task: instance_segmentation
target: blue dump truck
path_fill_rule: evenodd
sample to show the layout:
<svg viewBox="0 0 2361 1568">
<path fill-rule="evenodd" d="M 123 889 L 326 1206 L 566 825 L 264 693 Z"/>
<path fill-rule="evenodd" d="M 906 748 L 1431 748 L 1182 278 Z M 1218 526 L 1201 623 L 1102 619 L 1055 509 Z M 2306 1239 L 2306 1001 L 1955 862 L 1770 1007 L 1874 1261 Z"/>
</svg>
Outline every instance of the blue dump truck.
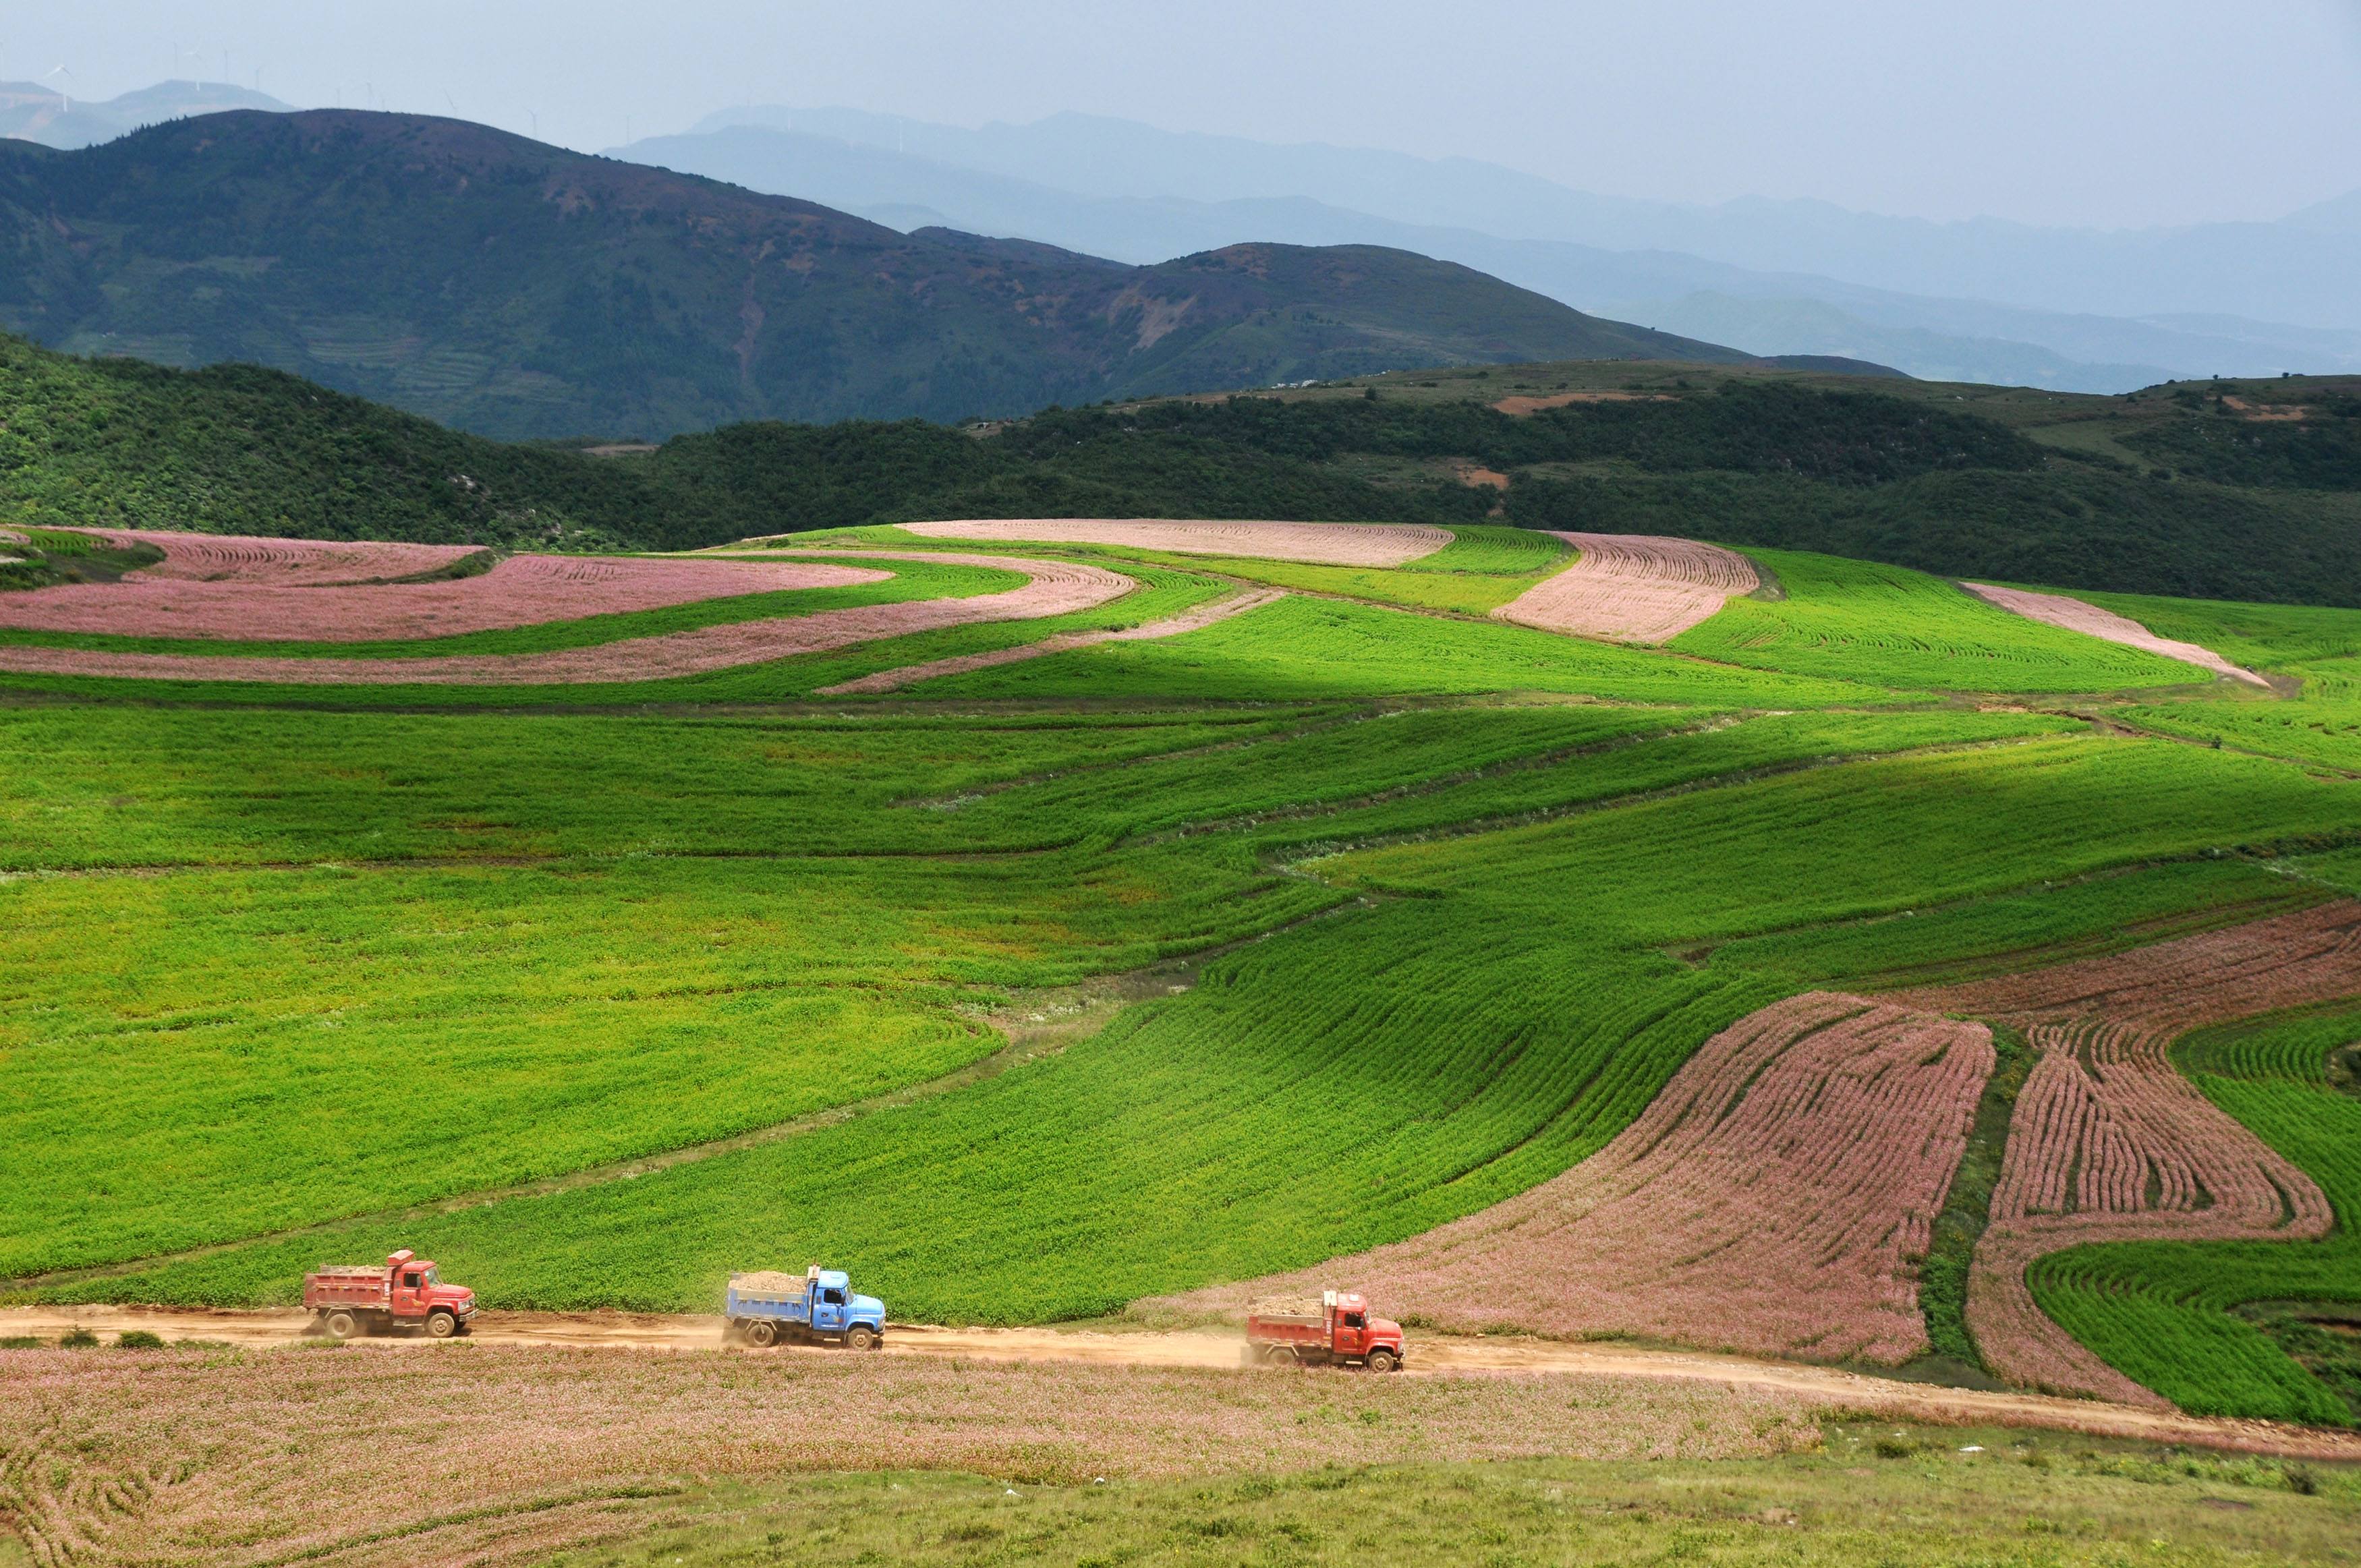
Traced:
<svg viewBox="0 0 2361 1568">
<path fill-rule="evenodd" d="M 879 1299 L 852 1293 L 846 1272 L 813 1266 L 802 1277 L 769 1271 L 732 1274 L 729 1284 L 725 1314 L 725 1335 L 764 1348 L 783 1343 L 838 1343 L 853 1350 L 875 1350 L 884 1343 L 884 1310 Z"/>
</svg>

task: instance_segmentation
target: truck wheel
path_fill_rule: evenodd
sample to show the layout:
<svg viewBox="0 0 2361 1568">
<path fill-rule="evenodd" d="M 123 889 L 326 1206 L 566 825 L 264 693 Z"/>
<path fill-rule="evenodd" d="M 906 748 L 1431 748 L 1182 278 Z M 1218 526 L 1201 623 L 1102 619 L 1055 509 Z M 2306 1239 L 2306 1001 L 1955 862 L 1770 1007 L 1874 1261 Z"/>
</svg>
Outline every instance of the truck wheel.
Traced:
<svg viewBox="0 0 2361 1568">
<path fill-rule="evenodd" d="M 1276 1345 L 1269 1348 L 1265 1356 L 1267 1365 L 1274 1367 L 1288 1368 L 1299 1367 L 1301 1364 L 1301 1356 L 1293 1347 L 1286 1345 Z"/>
<path fill-rule="evenodd" d="M 877 1349 L 882 1342 L 882 1337 L 865 1324 L 856 1324 L 848 1330 L 845 1339 L 847 1348 L 854 1351 L 864 1352 Z"/>
<path fill-rule="evenodd" d="M 439 1340 L 450 1338 L 456 1330 L 456 1318 L 448 1311 L 437 1310 L 429 1314 L 424 1326 L 427 1336 L 432 1339 Z"/>
<path fill-rule="evenodd" d="M 347 1341 L 357 1336 L 360 1331 L 359 1325 L 350 1312 L 339 1310 L 329 1314 L 325 1321 L 326 1332 L 335 1340 L 340 1342 Z"/>
<path fill-rule="evenodd" d="M 1380 1374 L 1392 1372 L 1398 1368 L 1399 1360 L 1389 1349 L 1378 1348 L 1371 1351 L 1367 1358 L 1367 1365 L 1369 1372 Z"/>
<path fill-rule="evenodd" d="M 769 1321 L 758 1320 L 750 1324 L 746 1331 L 746 1336 L 750 1343 L 760 1348 L 768 1348 L 776 1343 L 778 1337 L 778 1327 Z"/>
</svg>

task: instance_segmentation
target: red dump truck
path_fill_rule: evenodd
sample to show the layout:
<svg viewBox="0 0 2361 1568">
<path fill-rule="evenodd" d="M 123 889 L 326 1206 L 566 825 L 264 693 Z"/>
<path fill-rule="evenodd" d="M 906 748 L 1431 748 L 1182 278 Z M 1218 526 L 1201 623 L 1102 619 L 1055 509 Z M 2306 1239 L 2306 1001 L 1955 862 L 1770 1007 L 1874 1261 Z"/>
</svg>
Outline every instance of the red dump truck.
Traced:
<svg viewBox="0 0 2361 1568">
<path fill-rule="evenodd" d="M 302 1305 L 314 1314 L 311 1329 L 341 1341 L 362 1335 L 417 1331 L 439 1340 L 468 1332 L 476 1309 L 473 1289 L 441 1283 L 434 1263 L 419 1259 L 407 1248 L 390 1255 L 383 1266 L 324 1267 L 305 1277 Z"/>
<path fill-rule="evenodd" d="M 1363 1365 L 1373 1372 L 1399 1370 L 1404 1359 L 1403 1335 L 1399 1323 L 1370 1315 L 1364 1298 L 1356 1293 L 1328 1290 L 1316 1299 L 1265 1301 L 1251 1308 L 1246 1322 L 1250 1358 L 1273 1365 Z"/>
</svg>

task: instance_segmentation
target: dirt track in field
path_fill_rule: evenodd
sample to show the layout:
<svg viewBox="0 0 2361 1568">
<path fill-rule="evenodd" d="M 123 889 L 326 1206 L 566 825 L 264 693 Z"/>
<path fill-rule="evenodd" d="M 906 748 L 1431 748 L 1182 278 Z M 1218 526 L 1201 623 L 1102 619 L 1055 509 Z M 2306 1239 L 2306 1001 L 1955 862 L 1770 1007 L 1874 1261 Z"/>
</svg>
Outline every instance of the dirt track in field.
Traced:
<svg viewBox="0 0 2361 1568">
<path fill-rule="evenodd" d="M 2191 1444 L 2280 1456 L 2361 1462 L 2361 1435 L 2261 1421 L 2207 1418 L 2100 1401 L 1968 1389 L 1861 1375 L 1838 1368 L 1719 1354 L 1512 1337 L 1456 1337 L 1411 1332 L 1406 1376 L 1543 1374 L 1714 1384 L 1728 1388 L 1783 1393 L 1895 1420 L 2045 1428 L 2107 1437 Z M 894 1323 L 889 1327 L 885 1354 L 959 1358 L 994 1363 L 1245 1370 L 1242 1339 L 1235 1332 L 956 1328 Z M 105 1336 L 142 1328 L 164 1338 L 260 1347 L 299 1341 L 308 1318 L 302 1310 L 241 1310 L 95 1306 L 0 1309 L 0 1337 L 34 1334 L 49 1340 L 77 1325 Z M 720 1319 L 698 1314 L 495 1312 L 482 1315 L 472 1337 L 480 1343 L 602 1350 L 683 1352 L 723 1350 Z M 372 1342 L 371 1348 L 430 1355 L 445 1348 L 421 1338 Z M 733 1355 L 848 1355 L 838 1350 L 732 1351 Z"/>
</svg>

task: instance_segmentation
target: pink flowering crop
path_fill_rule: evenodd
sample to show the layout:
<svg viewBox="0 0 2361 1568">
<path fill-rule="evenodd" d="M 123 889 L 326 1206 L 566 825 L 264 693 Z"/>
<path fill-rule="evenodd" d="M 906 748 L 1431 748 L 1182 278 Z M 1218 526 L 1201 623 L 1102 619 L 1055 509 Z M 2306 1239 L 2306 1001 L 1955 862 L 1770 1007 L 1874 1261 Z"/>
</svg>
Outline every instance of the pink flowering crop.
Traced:
<svg viewBox="0 0 2361 1568">
<path fill-rule="evenodd" d="M 2201 1025 L 2361 993 L 2361 904 L 2341 901 L 2307 911 L 2023 974 L 1904 993 L 1894 1000 L 2019 1023 L 2041 1055 L 2017 1100 L 1988 1223 L 1971 1265 L 1965 1316 L 1982 1354 L 1995 1371 L 2021 1385 L 2160 1407 L 2164 1401 L 2096 1357 L 2038 1310 L 2025 1279 L 2026 1266 L 2044 1254 L 2088 1243 L 2123 1240 L 2311 1239 L 2327 1234 L 2333 1211 L 2315 1182 L 2198 1092 L 2169 1062 L 2172 1040 Z"/>
<path fill-rule="evenodd" d="M 416 583 L 368 582 L 361 574 L 403 575 L 434 569 L 473 553 L 465 547 L 333 544 L 152 533 L 121 536 L 164 546 L 167 560 L 112 584 L 68 584 L 0 597 L 0 626 L 33 630 L 251 641 L 319 642 L 420 640 L 670 607 L 710 598 L 806 588 L 844 587 L 884 580 L 889 574 L 835 565 L 719 560 L 514 556 L 475 576 Z"/>
<path fill-rule="evenodd" d="M 1902 1361 L 1927 1347 L 1914 1274 L 1961 1154 L 1994 1055 L 1986 1028 L 1839 993 L 1810 992 L 1758 1011 L 1707 1041 L 1632 1124 L 1591 1159 L 1521 1195 L 1417 1237 L 1295 1274 L 1180 1298 L 1180 1305 L 1236 1310 L 1254 1297 L 1330 1287 L 1364 1291 L 1377 1310 L 1452 1329 L 1520 1328 L 1556 1334 L 1624 1332 L 1761 1354 Z"/>
<path fill-rule="evenodd" d="M 863 552 L 865 559 L 906 559 L 970 565 L 1025 573 L 1026 584 L 999 593 L 834 609 L 534 653 L 428 656 L 379 660 L 129 653 L 35 647 L 0 647 L 0 671 L 203 681 L 258 681 L 315 685 L 509 685 L 635 681 L 675 677 L 961 625 L 1050 617 L 1095 608 L 1134 589 L 1133 580 L 1100 567 L 987 555 Z M 684 565 L 761 567 L 764 563 L 709 561 Z M 876 580 L 858 569 L 817 568 L 846 571 L 845 581 Z M 787 570 L 813 571 L 809 563 Z"/>
<path fill-rule="evenodd" d="M 1575 565 L 1547 578 L 1492 613 L 1495 618 L 1554 631 L 1646 643 L 1664 643 L 1718 612 L 1729 597 L 1754 591 L 1761 580 L 1752 562 L 1732 551 L 1698 542 L 1667 537 L 1560 532 L 1554 535 L 1576 546 L 1581 555 Z"/>
<path fill-rule="evenodd" d="M 330 586 L 375 583 L 444 570 L 480 552 L 480 547 L 369 541 L 315 541 L 148 530 L 76 530 L 102 539 L 118 548 L 143 543 L 164 551 L 165 560 L 134 574 L 138 579 L 247 584 L 251 586 Z"/>
</svg>

